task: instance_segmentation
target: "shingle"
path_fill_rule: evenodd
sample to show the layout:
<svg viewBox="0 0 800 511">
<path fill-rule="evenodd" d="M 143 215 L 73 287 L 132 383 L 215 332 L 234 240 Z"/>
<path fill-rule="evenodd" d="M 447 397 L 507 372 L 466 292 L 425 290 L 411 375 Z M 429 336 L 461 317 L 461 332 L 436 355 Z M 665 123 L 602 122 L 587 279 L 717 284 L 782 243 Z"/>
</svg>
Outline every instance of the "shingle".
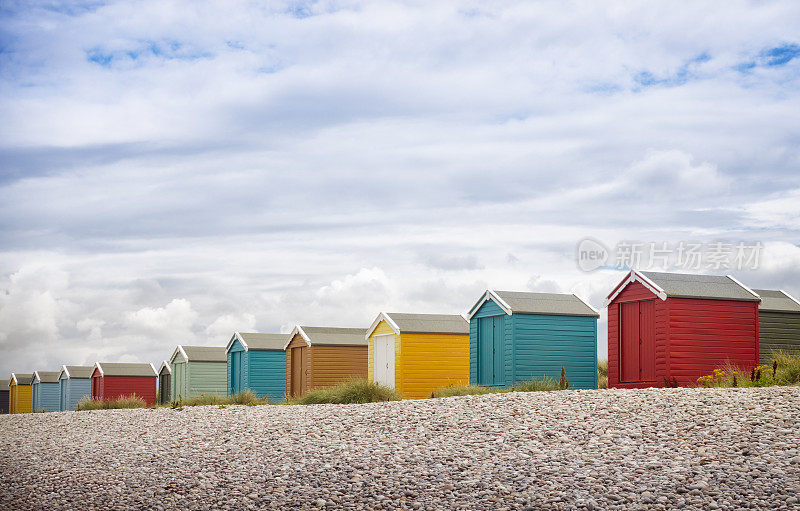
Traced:
<svg viewBox="0 0 800 511">
<path fill-rule="evenodd" d="M 66 366 L 68 372 L 71 378 L 90 378 L 93 371 L 93 366 Z"/>
<path fill-rule="evenodd" d="M 758 301 L 757 297 L 750 293 L 742 286 L 727 276 L 704 275 L 652 272 L 639 272 L 662 289 L 669 297 L 699 298 L 750 301 Z"/>
<path fill-rule="evenodd" d="M 249 350 L 283 350 L 286 344 L 288 335 L 286 334 L 274 334 L 252 333 L 239 333 L 239 335 L 247 345 Z"/>
<path fill-rule="evenodd" d="M 366 329 L 360 328 L 314 327 L 301 326 L 302 330 L 311 340 L 311 345 L 366 346 L 369 342 L 365 339 Z"/>
<path fill-rule="evenodd" d="M 57 383 L 60 372 L 56 371 L 39 371 L 36 373 L 39 377 L 39 381 L 42 383 Z"/>
<path fill-rule="evenodd" d="M 796 312 L 800 313 L 800 305 L 782 291 L 778 290 L 754 290 L 752 290 L 760 296 L 761 296 L 762 300 L 759 306 L 759 310 L 771 312 Z"/>
<path fill-rule="evenodd" d="M 150 364 L 140 363 L 99 363 L 104 376 L 155 376 L 156 374 L 154 369 Z"/>
<path fill-rule="evenodd" d="M 201 362 L 227 362 L 226 347 L 189 346 L 181 345 L 183 349 L 190 361 Z"/>
<path fill-rule="evenodd" d="M 387 313 L 389 317 L 397 326 L 401 332 L 412 333 L 445 334 L 469 334 L 469 322 L 460 315 L 430 314 Z"/>
<path fill-rule="evenodd" d="M 557 315 L 584 316 L 599 317 L 598 313 L 579 298 L 573 294 L 540 293 L 526 292 L 494 291 L 510 307 L 513 313 Z"/>
</svg>

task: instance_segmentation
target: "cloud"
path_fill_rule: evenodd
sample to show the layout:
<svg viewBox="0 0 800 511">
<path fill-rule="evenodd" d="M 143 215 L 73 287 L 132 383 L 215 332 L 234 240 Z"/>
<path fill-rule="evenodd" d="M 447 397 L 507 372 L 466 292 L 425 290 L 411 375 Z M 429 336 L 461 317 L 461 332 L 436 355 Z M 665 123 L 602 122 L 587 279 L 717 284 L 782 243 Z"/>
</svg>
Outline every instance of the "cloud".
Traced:
<svg viewBox="0 0 800 511">
<path fill-rule="evenodd" d="M 174 299 L 164 307 L 156 308 L 144 308 L 126 314 L 124 323 L 131 331 L 148 334 L 155 334 L 173 337 L 177 339 L 192 335 L 192 330 L 198 318 L 197 312 L 193 310 L 190 302 L 185 299 Z"/>
<path fill-rule="evenodd" d="M 245 313 L 243 314 L 227 314 L 219 317 L 204 330 L 208 338 L 218 344 L 221 339 L 232 336 L 233 332 L 250 332 L 255 330 L 256 318 L 251 314 Z"/>
</svg>

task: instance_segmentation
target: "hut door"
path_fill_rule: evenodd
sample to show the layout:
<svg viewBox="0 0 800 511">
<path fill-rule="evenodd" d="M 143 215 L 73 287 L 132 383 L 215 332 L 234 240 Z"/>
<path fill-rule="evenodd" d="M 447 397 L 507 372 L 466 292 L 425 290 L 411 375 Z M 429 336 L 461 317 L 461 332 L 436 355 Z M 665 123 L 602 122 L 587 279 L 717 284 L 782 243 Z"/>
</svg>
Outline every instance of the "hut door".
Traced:
<svg viewBox="0 0 800 511">
<path fill-rule="evenodd" d="M 242 392 L 241 384 L 242 374 L 242 351 L 233 351 L 231 354 L 231 394 L 236 394 Z"/>
<path fill-rule="evenodd" d="M 485 386 L 504 385 L 504 373 L 505 365 L 503 336 L 504 338 L 503 315 L 494 317 L 480 318 L 478 326 L 478 383 Z"/>
<path fill-rule="evenodd" d="M 379 335 L 374 337 L 374 380 L 379 383 L 388 387 L 394 389 L 395 385 L 395 337 L 393 333 L 388 335 Z"/>
<path fill-rule="evenodd" d="M 297 397 L 301 396 L 305 387 L 306 377 L 304 364 L 305 348 L 301 347 L 296 347 L 291 349 L 291 387 L 290 391 L 292 397 Z"/>
<path fill-rule="evenodd" d="M 67 395 L 67 380 L 60 380 L 60 402 L 59 409 L 62 411 L 66 411 L 68 406 Z"/>
<path fill-rule="evenodd" d="M 620 308 L 621 314 L 620 322 L 621 326 L 620 347 L 620 378 L 622 382 L 631 382 L 652 381 L 655 377 L 655 343 L 654 320 L 654 302 L 650 301 L 622 303 Z"/>
</svg>

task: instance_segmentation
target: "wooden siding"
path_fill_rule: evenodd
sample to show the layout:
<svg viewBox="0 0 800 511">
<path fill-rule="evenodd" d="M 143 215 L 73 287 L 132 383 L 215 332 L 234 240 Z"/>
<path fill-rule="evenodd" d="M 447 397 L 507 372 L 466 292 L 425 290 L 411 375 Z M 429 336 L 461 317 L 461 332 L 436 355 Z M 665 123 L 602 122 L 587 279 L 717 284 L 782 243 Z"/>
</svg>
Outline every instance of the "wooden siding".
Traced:
<svg viewBox="0 0 800 511">
<path fill-rule="evenodd" d="M 509 318 L 505 311 L 490 299 L 485 302 L 476 312 L 470 320 L 469 347 L 469 378 L 470 384 L 478 385 L 478 323 L 480 318 L 496 316 L 501 316 Z M 505 341 L 504 345 L 506 350 L 504 354 L 506 364 L 505 371 L 506 381 L 512 381 L 513 379 L 511 360 L 513 353 L 513 349 L 511 345 L 510 339 L 512 332 L 511 324 L 507 321 L 505 331 Z"/>
<path fill-rule="evenodd" d="M 188 365 L 182 357 L 179 361 L 177 358 L 171 364 L 172 371 L 171 376 L 171 394 L 175 400 L 185 399 L 189 397 L 188 377 Z"/>
<path fill-rule="evenodd" d="M 224 396 L 227 392 L 227 362 L 222 362 L 191 361 L 186 364 L 180 364 L 186 366 L 186 393 L 183 397 L 194 397 L 202 395 L 215 395 Z"/>
<path fill-rule="evenodd" d="M 286 352 L 275 350 L 254 350 L 248 352 L 249 379 L 248 386 L 259 398 L 265 397 L 272 401 L 281 401 L 285 399 L 286 373 Z"/>
<path fill-rule="evenodd" d="M 319 345 L 313 346 L 309 349 L 311 361 L 307 386 L 309 390 L 330 387 L 347 380 L 355 378 L 367 379 L 367 365 L 368 351 L 367 346 L 331 346 Z"/>
<path fill-rule="evenodd" d="M 669 369 L 667 379 L 676 378 L 681 386 L 696 385 L 699 377 L 712 373 L 714 369 L 728 362 L 732 363 L 747 371 L 758 363 L 758 303 L 722 300 L 705 300 L 678 298 L 668 298 Z"/>
<path fill-rule="evenodd" d="M 90 382 L 90 378 L 70 378 L 68 379 L 61 380 L 62 385 L 65 381 L 67 385 L 66 394 L 66 402 L 60 411 L 74 411 L 77 407 L 78 402 L 83 398 L 91 396 Z"/>
<path fill-rule="evenodd" d="M 510 385 L 545 377 L 558 380 L 563 366 L 571 388 L 588 389 L 597 388 L 597 319 L 593 317 L 550 315 L 515 314 L 510 317 L 512 324 L 513 338 L 508 341 L 514 344 L 514 376 L 505 383 Z"/>
<path fill-rule="evenodd" d="M 311 357 L 312 350 L 298 332 L 292 339 L 288 345 L 286 351 L 286 357 L 285 374 L 286 378 L 285 393 L 286 397 L 299 397 L 310 390 L 312 362 Z M 296 376 L 291 373 L 292 363 L 295 358 L 299 361 L 299 374 L 301 374 L 301 381 L 298 385 L 299 389 L 296 393 L 291 390 Z"/>
<path fill-rule="evenodd" d="M 419 334 L 401 333 L 399 343 L 395 335 L 396 352 L 402 352 L 402 363 L 395 363 L 395 380 L 401 382 L 395 388 L 405 398 L 418 399 L 431 397 L 431 393 L 438 389 L 452 385 L 459 386 L 469 384 L 469 334 Z"/>
<path fill-rule="evenodd" d="M 9 404 L 9 390 L 0 390 L 0 414 L 8 414 L 10 409 Z"/>
<path fill-rule="evenodd" d="M 10 413 L 14 414 L 23 413 L 31 413 L 31 389 L 30 385 L 19 385 L 11 384 L 9 389 L 10 403 Z"/>
<path fill-rule="evenodd" d="M 37 411 L 54 412 L 60 410 L 60 385 L 56 382 L 40 382 L 31 384 L 31 394 L 32 398 L 31 411 Z"/>
<path fill-rule="evenodd" d="M 771 360 L 772 352 L 780 351 L 800 356 L 800 314 L 794 313 L 759 311 L 759 364 L 768 364 Z"/>
<path fill-rule="evenodd" d="M 165 404 L 171 402 L 172 398 L 171 389 L 171 374 L 166 371 L 162 371 L 159 375 L 159 386 L 158 390 L 159 394 L 159 404 Z"/>
</svg>

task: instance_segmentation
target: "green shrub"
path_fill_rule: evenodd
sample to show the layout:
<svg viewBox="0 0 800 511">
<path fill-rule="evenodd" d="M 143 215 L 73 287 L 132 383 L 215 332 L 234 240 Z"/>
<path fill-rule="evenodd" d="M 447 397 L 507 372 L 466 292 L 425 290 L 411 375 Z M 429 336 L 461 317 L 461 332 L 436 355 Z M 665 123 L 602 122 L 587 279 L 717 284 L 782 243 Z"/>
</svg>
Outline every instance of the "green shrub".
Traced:
<svg viewBox="0 0 800 511">
<path fill-rule="evenodd" d="M 335 386 L 311 391 L 297 399 L 290 400 L 288 404 L 322 404 L 326 403 L 339 404 L 348 404 L 393 401 L 402 399 L 396 392 L 389 388 L 380 384 L 362 379 L 354 379 Z"/>
<path fill-rule="evenodd" d="M 460 396 L 471 395 L 480 395 L 494 393 L 510 392 L 511 389 L 491 387 L 486 387 L 475 385 L 469 385 L 465 386 L 450 386 L 435 390 L 432 394 L 433 398 Z"/>
<path fill-rule="evenodd" d="M 133 394 L 129 396 L 122 396 L 115 399 L 99 399 L 91 398 L 87 396 L 83 398 L 77 403 L 76 410 L 81 411 L 90 410 L 111 409 L 146 408 L 146 403 L 144 399 Z"/>
<path fill-rule="evenodd" d="M 608 360 L 599 360 L 597 368 L 598 374 L 598 389 L 608 389 Z"/>
<path fill-rule="evenodd" d="M 184 399 L 180 395 L 178 400 L 172 402 L 168 405 L 164 405 L 179 410 L 186 406 L 226 405 L 247 405 L 268 404 L 267 398 L 258 398 L 251 390 L 247 390 L 240 393 L 228 396 L 222 396 L 214 394 L 203 394 L 190 398 Z"/>
<path fill-rule="evenodd" d="M 564 383 L 560 383 L 553 379 L 544 377 L 546 378 L 535 379 L 518 384 L 511 389 L 512 391 L 521 392 L 530 392 L 547 391 L 562 390 L 568 388 L 568 382 Z"/>
<path fill-rule="evenodd" d="M 480 395 L 496 393 L 519 392 L 532 392 L 562 390 L 568 388 L 569 383 L 562 374 L 563 381 L 557 381 L 554 379 L 546 377 L 534 379 L 520 383 L 512 387 L 488 387 L 475 385 L 459 386 L 450 386 L 438 389 L 431 394 L 433 398 L 473 395 Z"/>
</svg>

